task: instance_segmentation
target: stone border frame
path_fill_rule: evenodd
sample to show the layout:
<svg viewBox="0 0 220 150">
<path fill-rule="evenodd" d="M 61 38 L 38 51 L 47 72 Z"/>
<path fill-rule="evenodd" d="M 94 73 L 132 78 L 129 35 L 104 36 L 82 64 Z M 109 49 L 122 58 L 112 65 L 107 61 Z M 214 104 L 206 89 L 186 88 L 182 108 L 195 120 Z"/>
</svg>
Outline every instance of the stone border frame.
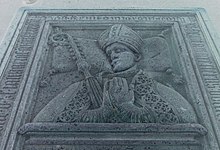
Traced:
<svg viewBox="0 0 220 150">
<path fill-rule="evenodd" d="M 137 14 L 146 15 L 152 14 L 146 21 L 164 22 L 172 20 L 174 21 L 177 28 L 182 33 L 183 37 L 179 36 L 178 40 L 184 43 L 184 46 L 179 43 L 179 47 L 180 51 L 188 50 L 189 56 L 182 56 L 186 60 L 191 60 L 186 62 L 189 66 L 192 62 L 192 72 L 196 72 L 190 76 L 197 79 L 198 84 L 195 84 L 191 91 L 198 108 L 199 106 L 202 111 L 198 113 L 204 118 L 200 119 L 200 123 L 208 129 L 208 134 L 205 141 L 205 143 L 212 146 L 206 149 L 219 149 L 220 141 L 219 123 L 220 119 L 220 87 L 219 66 L 220 62 L 219 47 L 217 44 L 216 38 L 213 38 L 215 32 L 209 27 L 211 22 L 207 19 L 206 12 L 202 9 L 156 10 L 133 9 L 115 10 L 73 10 L 37 9 L 35 8 L 31 9 L 22 8 L 20 9 L 11 26 L 0 48 L 2 54 L 0 57 L 1 62 L 0 71 L 0 125 L 0 135 L 1 149 L 13 149 L 15 144 L 15 140 L 22 138 L 17 135 L 18 128 L 24 123 L 24 116 L 26 116 L 26 109 L 21 109 L 29 106 L 28 102 L 30 91 L 32 81 L 27 77 L 31 74 L 33 78 L 38 75 L 29 73 L 41 65 L 35 62 L 41 58 L 36 54 L 41 52 L 40 51 L 36 51 L 40 43 L 36 42 L 38 38 L 40 42 L 47 38 L 45 35 L 42 37 L 43 30 L 48 29 L 46 22 L 51 19 L 54 20 L 73 19 L 77 22 L 77 16 L 73 15 L 73 16 L 58 17 L 55 15 L 51 17 L 29 17 L 34 14 L 41 15 L 45 13 L 51 13 L 55 14 L 64 13 L 84 13 L 93 14 L 88 17 L 82 17 L 81 20 L 102 19 L 94 16 L 93 15 L 102 13 L 111 14 L 123 13 L 129 15 L 133 14 L 132 11 Z M 158 15 L 166 16 L 164 15 L 172 13 L 173 17 L 158 17 Z M 183 15 L 189 16 L 186 20 L 180 17 L 177 17 Z M 134 22 L 143 19 L 137 17 L 133 18 Z M 26 35 L 26 41 L 22 40 Z M 185 21 L 185 25 L 180 24 Z M 191 82 L 187 82 L 191 86 Z"/>
</svg>

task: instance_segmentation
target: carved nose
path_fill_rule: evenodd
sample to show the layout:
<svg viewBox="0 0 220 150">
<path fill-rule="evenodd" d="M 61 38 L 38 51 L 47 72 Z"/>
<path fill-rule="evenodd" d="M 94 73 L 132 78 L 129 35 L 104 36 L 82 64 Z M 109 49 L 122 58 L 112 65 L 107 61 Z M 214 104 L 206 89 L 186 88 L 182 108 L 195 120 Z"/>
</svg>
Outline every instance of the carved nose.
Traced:
<svg viewBox="0 0 220 150">
<path fill-rule="evenodd" d="M 117 59 L 117 52 L 116 54 L 113 50 L 111 53 L 111 60 L 115 59 L 116 57 Z"/>
</svg>

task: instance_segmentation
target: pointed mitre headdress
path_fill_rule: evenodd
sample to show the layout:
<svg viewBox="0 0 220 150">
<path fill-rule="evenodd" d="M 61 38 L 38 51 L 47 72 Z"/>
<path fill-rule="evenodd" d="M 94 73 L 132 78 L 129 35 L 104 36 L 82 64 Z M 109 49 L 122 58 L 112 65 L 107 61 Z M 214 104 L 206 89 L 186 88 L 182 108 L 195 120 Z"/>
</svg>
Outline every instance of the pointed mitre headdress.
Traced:
<svg viewBox="0 0 220 150">
<path fill-rule="evenodd" d="M 103 32 L 100 36 L 98 40 L 99 43 L 102 49 L 105 51 L 106 48 L 110 45 L 114 43 L 119 43 L 123 44 L 127 46 L 133 51 L 138 54 L 140 53 L 140 49 L 143 43 L 143 41 L 141 37 L 135 31 L 128 27 L 124 25 L 120 24 L 115 24 Z"/>
</svg>

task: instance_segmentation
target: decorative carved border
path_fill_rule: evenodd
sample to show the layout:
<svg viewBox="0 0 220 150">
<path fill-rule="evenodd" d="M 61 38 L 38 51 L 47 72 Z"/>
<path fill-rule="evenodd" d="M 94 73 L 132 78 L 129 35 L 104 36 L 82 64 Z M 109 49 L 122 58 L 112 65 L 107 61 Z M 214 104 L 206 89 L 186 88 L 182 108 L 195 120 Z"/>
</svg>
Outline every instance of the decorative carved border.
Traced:
<svg viewBox="0 0 220 150">
<path fill-rule="evenodd" d="M 10 58 L 4 71 L 4 73 L 1 78 L 0 89 L 0 122 L 0 134 L 1 136 L 3 132 L 7 126 L 7 121 L 10 116 L 10 112 L 11 112 L 14 101 L 18 93 L 19 88 L 25 72 L 30 55 L 32 53 L 33 49 L 39 30 L 41 22 L 40 19 L 27 19 L 24 24 L 22 30 L 19 35 L 11 53 Z"/>
<path fill-rule="evenodd" d="M 36 46 L 37 38 L 39 34 L 40 28 L 42 24 L 42 19 L 38 18 L 29 18 L 27 15 L 22 26 L 18 35 L 15 34 L 16 40 L 11 47 L 7 49 L 6 53 L 10 52 L 6 65 L 0 67 L 4 67 L 3 73 L 1 74 L 0 89 L 0 141 L 1 149 L 5 149 L 6 144 L 8 140 L 8 137 L 11 133 L 14 121 L 19 105 L 22 100 L 21 98 L 26 82 L 29 72 L 30 67 L 29 63 L 33 61 L 32 60 L 31 56 L 34 56 L 36 50 Z"/>
<path fill-rule="evenodd" d="M 186 34 L 186 37 L 189 39 L 191 48 L 193 53 L 195 57 L 196 63 L 198 67 L 203 81 L 210 98 L 212 104 L 214 109 L 217 116 L 218 121 L 220 121 L 220 72 L 218 68 L 217 63 L 214 59 L 215 56 L 213 56 L 210 50 L 211 49 L 207 44 L 205 40 L 204 36 L 196 18 L 191 18 L 191 23 L 188 24 L 184 26 L 184 30 Z"/>
</svg>

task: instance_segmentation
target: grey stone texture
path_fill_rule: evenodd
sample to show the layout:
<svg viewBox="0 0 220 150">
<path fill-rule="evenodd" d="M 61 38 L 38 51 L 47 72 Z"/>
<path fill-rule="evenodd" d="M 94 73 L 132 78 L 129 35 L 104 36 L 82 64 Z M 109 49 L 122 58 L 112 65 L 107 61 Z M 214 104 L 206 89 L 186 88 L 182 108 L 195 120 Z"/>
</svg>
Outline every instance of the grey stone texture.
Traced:
<svg viewBox="0 0 220 150">
<path fill-rule="evenodd" d="M 22 8 L 18 14 L 13 24 L 13 34 L 8 45 L 1 46 L 6 52 L 0 68 L 2 70 L 0 84 L 0 135 L 1 149 L 11 150 L 16 149 L 32 150 L 51 149 L 88 150 L 95 149 L 144 150 L 148 149 L 159 150 L 219 150 L 219 128 L 220 80 L 219 68 L 214 55 L 218 51 L 207 27 L 204 9 L 160 10 L 149 10 L 145 9 L 133 10 L 129 9 L 119 10 L 29 9 Z"/>
</svg>

